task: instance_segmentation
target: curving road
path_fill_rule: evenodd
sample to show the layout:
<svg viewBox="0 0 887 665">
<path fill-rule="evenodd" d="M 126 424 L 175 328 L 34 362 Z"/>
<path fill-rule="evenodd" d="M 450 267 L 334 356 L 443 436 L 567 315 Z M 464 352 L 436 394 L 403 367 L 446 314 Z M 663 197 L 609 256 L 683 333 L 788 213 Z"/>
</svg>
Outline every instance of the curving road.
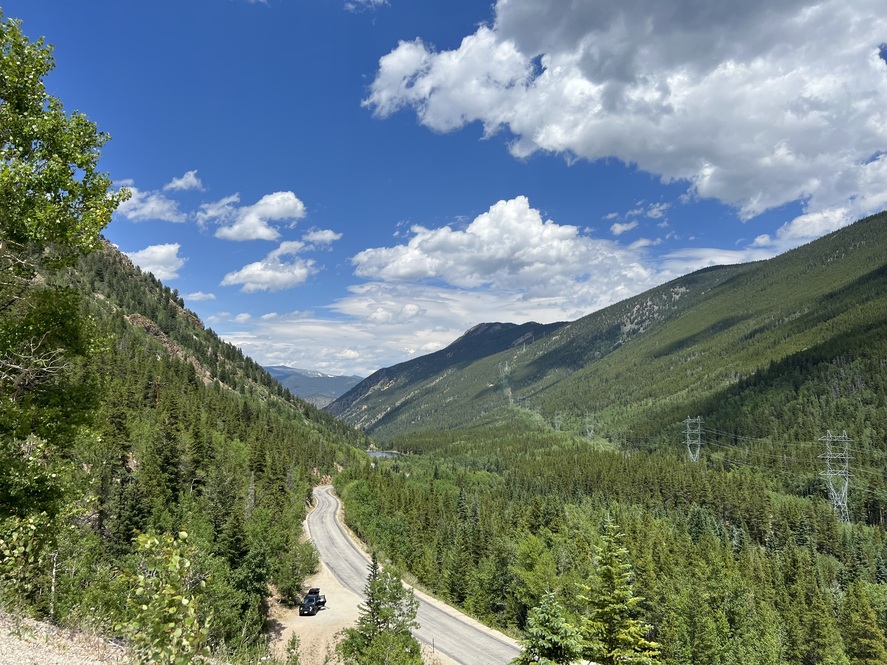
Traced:
<svg viewBox="0 0 887 665">
<path fill-rule="evenodd" d="M 517 656 L 520 650 L 515 641 L 502 634 L 487 627 L 419 591 L 414 591 L 419 603 L 417 619 L 422 626 L 413 633 L 419 640 L 463 665 L 504 665 Z M 337 519 L 339 500 L 331 494 L 331 485 L 315 487 L 316 507 L 309 514 L 306 521 L 309 534 L 322 560 L 340 583 L 362 597 L 368 571 L 369 559 L 353 542 Z"/>
</svg>

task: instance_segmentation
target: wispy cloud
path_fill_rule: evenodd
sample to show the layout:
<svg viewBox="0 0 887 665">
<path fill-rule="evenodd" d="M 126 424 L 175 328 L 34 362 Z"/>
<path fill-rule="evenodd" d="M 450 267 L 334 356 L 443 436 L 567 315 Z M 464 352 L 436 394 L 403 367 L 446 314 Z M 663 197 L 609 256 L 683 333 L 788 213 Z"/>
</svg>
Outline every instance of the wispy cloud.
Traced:
<svg viewBox="0 0 887 665">
<path fill-rule="evenodd" d="M 702 268 L 720 265 L 728 265 L 744 263 L 771 258 L 774 254 L 773 250 L 755 247 L 751 247 L 743 250 L 728 250 L 717 248 L 686 248 L 666 253 L 659 261 L 659 266 L 664 273 L 679 276 Z"/>
<path fill-rule="evenodd" d="M 212 293 L 206 293 L 201 291 L 197 291 L 183 296 L 186 301 L 209 301 L 216 300 L 216 295 Z"/>
<path fill-rule="evenodd" d="M 374 10 L 389 4 L 388 0 L 347 0 L 344 5 L 345 9 L 351 12 L 357 12 L 361 11 Z"/>
<path fill-rule="evenodd" d="M 168 198 L 158 191 L 143 191 L 134 186 L 133 182 L 128 180 L 117 183 L 128 188 L 131 194 L 130 198 L 119 205 L 115 213 L 134 222 L 151 221 L 162 221 L 180 223 L 187 221 L 187 216 L 179 210 L 178 202 Z"/>
<path fill-rule="evenodd" d="M 638 226 L 638 222 L 636 221 L 625 223 L 614 223 L 610 228 L 611 233 L 617 236 L 621 235 L 626 232 L 632 230 Z"/>
</svg>

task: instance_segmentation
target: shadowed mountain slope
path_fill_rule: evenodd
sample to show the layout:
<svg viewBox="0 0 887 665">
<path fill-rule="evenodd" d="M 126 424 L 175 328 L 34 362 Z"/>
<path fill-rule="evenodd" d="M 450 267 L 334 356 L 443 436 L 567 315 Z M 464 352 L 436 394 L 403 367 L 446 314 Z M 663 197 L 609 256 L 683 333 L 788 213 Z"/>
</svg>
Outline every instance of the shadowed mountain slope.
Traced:
<svg viewBox="0 0 887 665">
<path fill-rule="evenodd" d="M 762 421 L 780 417 L 775 405 L 799 410 L 799 400 L 826 393 L 834 368 L 855 366 L 861 386 L 879 386 L 878 359 L 887 355 L 887 214 L 880 213 L 771 260 L 703 269 L 567 324 L 558 324 L 516 344 L 479 347 L 459 363 L 441 363 L 443 350 L 378 372 L 331 405 L 329 410 L 381 439 L 423 430 L 464 427 L 508 421 L 524 410 L 555 427 L 580 431 L 593 421 L 596 434 L 616 439 L 657 437 L 691 414 L 719 412 L 723 421 L 736 420 L 749 401 L 766 402 Z M 828 407 L 831 428 L 876 410 L 875 397 L 851 412 Z M 813 436 L 810 424 L 781 424 L 797 437 Z M 471 330 L 453 345 L 472 344 Z M 753 429 L 768 432 L 761 422 Z M 790 386 L 793 397 L 782 393 Z"/>
</svg>

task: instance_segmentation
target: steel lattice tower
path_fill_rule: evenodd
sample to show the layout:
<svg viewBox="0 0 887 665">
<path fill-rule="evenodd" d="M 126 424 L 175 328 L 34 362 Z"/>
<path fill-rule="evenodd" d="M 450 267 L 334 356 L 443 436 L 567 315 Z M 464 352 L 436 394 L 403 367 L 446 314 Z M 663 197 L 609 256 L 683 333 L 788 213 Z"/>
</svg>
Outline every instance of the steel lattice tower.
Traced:
<svg viewBox="0 0 887 665">
<path fill-rule="evenodd" d="M 852 441 L 844 430 L 841 436 L 834 435 L 828 430 L 827 435 L 818 440 L 824 442 L 826 451 L 818 457 L 824 459 L 826 464 L 826 470 L 820 474 L 826 478 L 833 508 L 840 521 L 846 523 L 850 522 L 848 506 L 849 476 L 849 445 Z M 833 448 L 833 444 L 839 445 Z"/>
<path fill-rule="evenodd" d="M 691 418 L 689 417 L 684 421 L 686 426 L 686 443 L 690 459 L 694 462 L 698 462 L 700 453 L 701 443 L 701 435 L 702 417 Z"/>
</svg>

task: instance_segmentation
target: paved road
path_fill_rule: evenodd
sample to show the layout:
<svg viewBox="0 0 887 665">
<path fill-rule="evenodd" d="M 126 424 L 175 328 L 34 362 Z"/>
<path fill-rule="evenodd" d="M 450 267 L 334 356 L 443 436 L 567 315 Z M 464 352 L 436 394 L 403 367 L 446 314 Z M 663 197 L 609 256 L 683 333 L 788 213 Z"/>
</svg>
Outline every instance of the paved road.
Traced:
<svg viewBox="0 0 887 665">
<path fill-rule="evenodd" d="M 417 619 L 422 626 L 413 633 L 419 640 L 463 665 L 505 665 L 518 655 L 519 649 L 515 642 L 506 636 L 490 629 L 449 607 L 416 591 L 419 604 Z M 330 492 L 331 486 L 321 486 L 314 489 L 317 505 L 307 518 L 308 531 L 324 563 L 342 584 L 356 593 L 362 598 L 368 572 L 369 560 L 347 535 L 336 518 L 339 502 Z"/>
</svg>

